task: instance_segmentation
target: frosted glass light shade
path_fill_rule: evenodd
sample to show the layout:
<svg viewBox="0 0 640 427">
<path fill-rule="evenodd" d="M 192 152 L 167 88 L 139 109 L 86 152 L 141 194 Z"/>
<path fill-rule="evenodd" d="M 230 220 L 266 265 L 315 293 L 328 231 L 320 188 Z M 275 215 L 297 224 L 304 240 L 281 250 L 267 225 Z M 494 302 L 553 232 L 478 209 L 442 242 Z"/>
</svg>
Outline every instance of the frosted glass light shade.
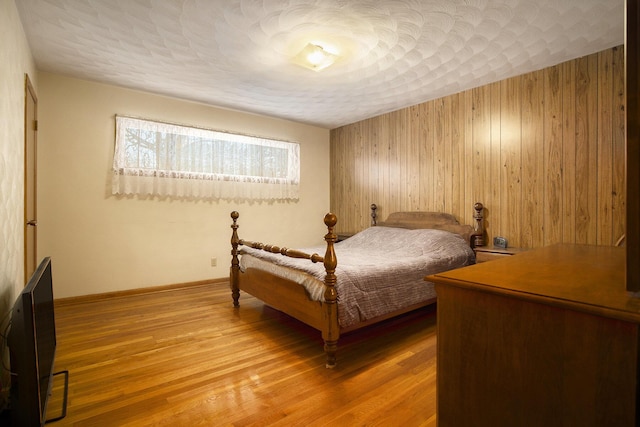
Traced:
<svg viewBox="0 0 640 427">
<path fill-rule="evenodd" d="M 338 57 L 337 55 L 326 50 L 322 46 L 312 43 L 308 43 L 293 59 L 294 63 L 301 66 L 315 71 L 319 71 L 328 67 L 334 63 Z"/>
</svg>

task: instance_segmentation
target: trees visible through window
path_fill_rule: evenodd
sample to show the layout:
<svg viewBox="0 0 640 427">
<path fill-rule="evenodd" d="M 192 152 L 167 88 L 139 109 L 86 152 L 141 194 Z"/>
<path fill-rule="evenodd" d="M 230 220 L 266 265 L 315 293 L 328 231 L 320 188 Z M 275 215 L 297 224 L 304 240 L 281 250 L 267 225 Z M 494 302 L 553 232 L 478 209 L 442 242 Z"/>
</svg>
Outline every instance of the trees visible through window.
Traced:
<svg viewBox="0 0 640 427">
<path fill-rule="evenodd" d="M 277 140 L 178 125 L 121 116 L 116 116 L 116 141 L 114 157 L 112 190 L 114 194 L 133 194 L 239 200 L 297 200 L 299 183 L 299 144 Z"/>
</svg>

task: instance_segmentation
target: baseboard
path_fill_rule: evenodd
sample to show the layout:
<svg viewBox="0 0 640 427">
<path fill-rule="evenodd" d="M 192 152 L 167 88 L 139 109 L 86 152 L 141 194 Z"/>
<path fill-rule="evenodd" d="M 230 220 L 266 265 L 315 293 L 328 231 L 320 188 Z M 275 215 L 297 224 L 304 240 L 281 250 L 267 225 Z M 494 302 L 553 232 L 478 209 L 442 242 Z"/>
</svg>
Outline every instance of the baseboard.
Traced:
<svg viewBox="0 0 640 427">
<path fill-rule="evenodd" d="M 93 302 L 107 299 L 118 298 L 136 295 L 151 293 L 171 291 L 184 288 L 202 286 L 214 284 L 229 283 L 229 279 L 226 277 L 222 278 L 174 284 L 148 287 L 102 293 L 63 298 L 59 298 L 54 301 L 56 306 L 65 306 Z"/>
</svg>

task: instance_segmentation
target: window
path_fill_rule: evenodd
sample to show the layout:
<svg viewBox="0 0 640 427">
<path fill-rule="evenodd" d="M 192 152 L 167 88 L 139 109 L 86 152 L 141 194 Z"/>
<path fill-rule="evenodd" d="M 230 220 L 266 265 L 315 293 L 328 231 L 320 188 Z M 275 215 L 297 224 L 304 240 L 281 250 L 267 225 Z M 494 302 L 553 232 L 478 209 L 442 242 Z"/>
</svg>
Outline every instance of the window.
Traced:
<svg viewBox="0 0 640 427">
<path fill-rule="evenodd" d="M 299 187 L 299 144 L 281 141 L 120 116 L 116 116 L 116 139 L 113 168 L 112 194 L 132 194 L 236 200 L 297 200 Z"/>
</svg>

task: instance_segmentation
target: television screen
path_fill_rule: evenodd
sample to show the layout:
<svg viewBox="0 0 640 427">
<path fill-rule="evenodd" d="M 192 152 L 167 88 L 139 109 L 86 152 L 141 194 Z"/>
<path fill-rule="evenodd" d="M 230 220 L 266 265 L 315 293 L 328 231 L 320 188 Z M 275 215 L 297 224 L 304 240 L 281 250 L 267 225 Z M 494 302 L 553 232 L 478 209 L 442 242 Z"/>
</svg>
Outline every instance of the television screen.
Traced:
<svg viewBox="0 0 640 427">
<path fill-rule="evenodd" d="M 51 261 L 48 256 L 42 261 L 17 299 L 13 309 L 8 340 L 12 377 L 10 400 L 11 417 L 14 425 L 44 425 L 46 408 L 51 386 L 51 381 L 56 348 L 56 338 L 52 282 Z"/>
</svg>

